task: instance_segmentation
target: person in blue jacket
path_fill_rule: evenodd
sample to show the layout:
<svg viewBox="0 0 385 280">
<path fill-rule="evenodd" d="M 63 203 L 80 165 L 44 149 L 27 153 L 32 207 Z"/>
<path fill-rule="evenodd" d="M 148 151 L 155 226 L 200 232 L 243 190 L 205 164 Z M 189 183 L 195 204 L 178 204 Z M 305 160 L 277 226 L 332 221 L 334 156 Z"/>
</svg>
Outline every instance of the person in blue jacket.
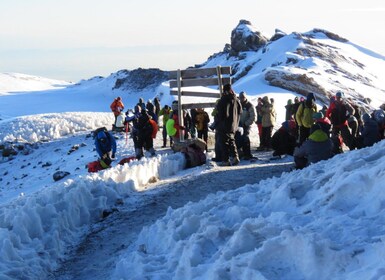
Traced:
<svg viewBox="0 0 385 280">
<path fill-rule="evenodd" d="M 95 133 L 95 145 L 96 151 L 98 154 L 100 158 L 100 162 L 103 168 L 108 168 L 115 157 L 117 147 L 115 138 L 108 132 L 106 128 L 102 129 L 98 129 Z"/>
</svg>

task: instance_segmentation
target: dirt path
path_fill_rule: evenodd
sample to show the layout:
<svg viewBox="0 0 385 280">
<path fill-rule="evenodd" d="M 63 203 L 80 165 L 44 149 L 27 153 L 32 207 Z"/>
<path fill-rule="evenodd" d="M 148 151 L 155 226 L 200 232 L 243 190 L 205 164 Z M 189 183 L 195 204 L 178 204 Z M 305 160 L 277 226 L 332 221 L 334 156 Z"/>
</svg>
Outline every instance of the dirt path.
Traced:
<svg viewBox="0 0 385 280">
<path fill-rule="evenodd" d="M 199 177 L 192 175 L 186 175 L 177 179 L 160 182 L 149 186 L 152 190 L 135 195 L 141 196 L 136 205 L 122 205 L 114 212 L 98 224 L 94 225 L 91 232 L 62 265 L 60 269 L 54 272 L 49 279 L 110 279 L 120 254 L 133 243 L 143 227 L 152 224 L 158 219 L 165 215 L 168 207 L 177 208 L 181 207 L 190 201 L 195 202 L 205 198 L 208 194 L 235 189 L 248 184 L 254 184 L 263 179 L 279 175 L 290 170 L 292 162 L 278 160 L 272 162 L 258 161 L 254 163 L 242 162 L 240 166 L 222 168 L 211 163 L 207 163 L 207 169 Z"/>
</svg>

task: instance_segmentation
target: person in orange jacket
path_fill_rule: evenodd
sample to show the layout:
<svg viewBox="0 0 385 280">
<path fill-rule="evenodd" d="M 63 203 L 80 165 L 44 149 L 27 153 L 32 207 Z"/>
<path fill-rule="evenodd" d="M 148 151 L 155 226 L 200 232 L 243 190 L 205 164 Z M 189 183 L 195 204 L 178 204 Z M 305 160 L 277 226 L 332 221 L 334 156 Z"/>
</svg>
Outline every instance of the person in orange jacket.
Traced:
<svg viewBox="0 0 385 280">
<path fill-rule="evenodd" d="M 122 101 L 121 97 L 116 97 L 112 103 L 111 102 L 110 108 L 114 114 L 115 118 L 115 124 L 117 118 L 121 113 L 124 109 L 124 105 Z"/>
</svg>

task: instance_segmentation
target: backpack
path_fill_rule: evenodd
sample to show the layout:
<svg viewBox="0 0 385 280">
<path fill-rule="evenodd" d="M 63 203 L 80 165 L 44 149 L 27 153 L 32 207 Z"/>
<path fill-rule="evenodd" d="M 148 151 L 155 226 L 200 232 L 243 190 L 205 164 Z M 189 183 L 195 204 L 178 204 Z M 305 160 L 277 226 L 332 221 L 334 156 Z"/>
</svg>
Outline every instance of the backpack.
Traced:
<svg viewBox="0 0 385 280">
<path fill-rule="evenodd" d="M 158 126 L 156 122 L 157 121 L 155 121 L 152 119 L 149 120 L 149 121 L 152 127 L 152 134 L 151 136 L 154 140 L 156 137 L 156 135 L 158 131 Z"/>
<path fill-rule="evenodd" d="M 108 131 L 106 127 L 101 127 L 99 128 L 94 131 L 93 132 L 92 137 L 93 135 L 93 139 L 97 139 L 96 138 L 98 134 L 98 133 L 102 131 L 103 132 L 108 133 Z"/>
<path fill-rule="evenodd" d="M 206 156 L 202 149 L 196 145 L 195 144 L 191 144 L 186 147 L 185 147 L 180 151 L 185 155 L 186 163 L 186 168 L 190 168 L 202 165 L 206 163 Z"/>
</svg>

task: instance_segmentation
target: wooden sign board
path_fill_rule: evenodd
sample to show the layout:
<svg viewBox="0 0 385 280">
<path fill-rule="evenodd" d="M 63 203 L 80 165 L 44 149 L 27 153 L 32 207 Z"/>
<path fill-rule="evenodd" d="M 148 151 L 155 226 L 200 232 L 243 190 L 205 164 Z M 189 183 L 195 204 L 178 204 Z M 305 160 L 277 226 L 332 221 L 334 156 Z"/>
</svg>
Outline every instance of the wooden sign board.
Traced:
<svg viewBox="0 0 385 280">
<path fill-rule="evenodd" d="M 182 70 L 180 71 L 181 77 L 182 79 L 193 78 L 198 78 L 216 76 L 218 75 L 218 71 L 217 68 L 201 68 L 197 69 L 190 69 Z M 220 71 L 219 74 L 222 75 L 231 75 L 231 67 L 220 67 Z M 177 75 L 178 71 L 171 71 L 169 74 L 169 79 L 172 80 L 177 79 Z"/>
<path fill-rule="evenodd" d="M 217 102 L 206 102 L 208 103 L 204 103 L 186 104 L 182 104 L 182 109 L 190 109 L 207 108 L 211 108 L 215 107 L 216 103 Z M 173 111 L 178 109 L 178 106 L 172 106 Z"/>
<path fill-rule="evenodd" d="M 208 97 L 213 98 L 220 98 L 222 94 L 223 85 L 227 84 L 231 84 L 231 67 L 224 67 L 218 66 L 214 68 L 205 68 L 171 71 L 169 75 L 170 79 L 170 95 L 178 95 L 178 105 L 174 109 L 178 109 L 178 118 L 179 124 L 183 126 L 182 111 L 183 109 L 204 108 L 215 107 L 216 103 L 214 102 L 187 104 L 182 104 L 182 96 Z M 218 86 L 219 90 L 219 93 L 213 92 L 203 92 L 190 90 L 187 88 L 195 86 Z M 180 133 L 180 141 L 183 141 L 183 133 Z M 223 77 L 223 75 L 227 75 L 227 77 Z"/>
<path fill-rule="evenodd" d="M 220 98 L 220 92 L 203 92 L 187 91 L 181 90 L 181 95 L 184 96 L 190 96 L 203 97 L 216 98 Z M 180 93 L 176 90 L 170 90 L 170 94 L 173 95 L 177 95 Z"/>
</svg>

